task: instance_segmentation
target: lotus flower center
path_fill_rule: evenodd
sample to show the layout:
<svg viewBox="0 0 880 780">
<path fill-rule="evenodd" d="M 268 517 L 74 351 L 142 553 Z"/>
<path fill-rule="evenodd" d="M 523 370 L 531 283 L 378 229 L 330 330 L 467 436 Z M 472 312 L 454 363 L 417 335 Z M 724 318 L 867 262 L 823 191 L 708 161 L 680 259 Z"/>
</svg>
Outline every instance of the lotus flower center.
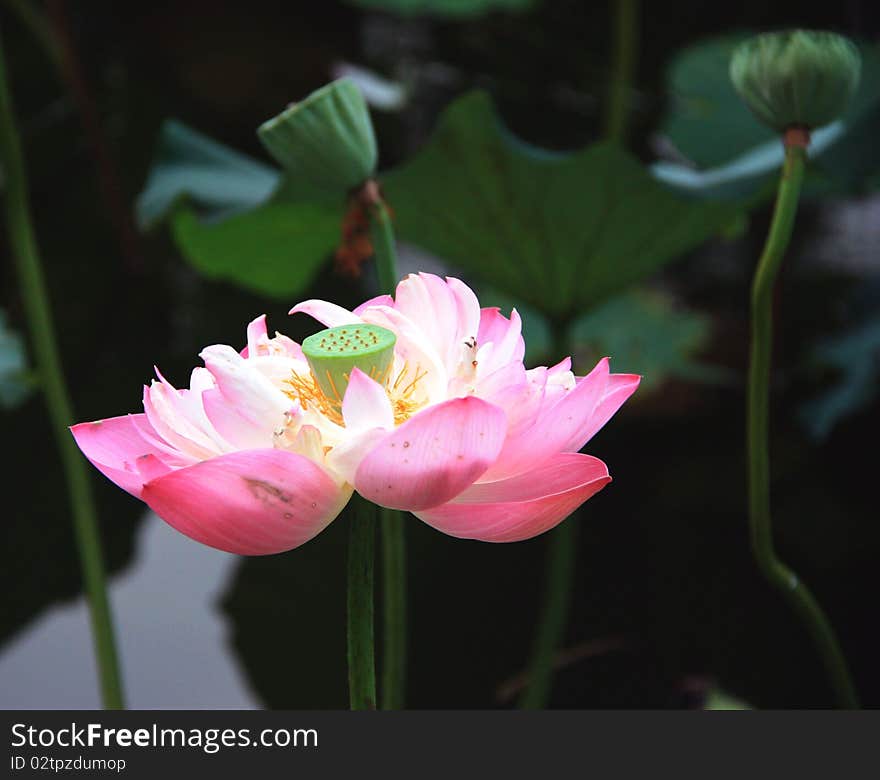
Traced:
<svg viewBox="0 0 880 780">
<path fill-rule="evenodd" d="M 417 366 L 412 371 L 407 363 L 392 377 L 396 336 L 392 331 L 373 324 L 362 323 L 335 327 L 318 332 L 303 341 L 302 350 L 311 370 L 308 376 L 295 374 L 286 382 L 291 389 L 284 392 L 291 398 L 299 401 L 303 408 L 314 408 L 336 424 L 343 425 L 342 404 L 352 371 L 356 367 L 384 387 L 391 403 L 396 424 L 405 421 L 422 405 L 415 396 L 419 383 L 427 374 Z"/>
<path fill-rule="evenodd" d="M 332 403 L 341 407 L 352 369 L 357 368 L 382 385 L 386 384 L 393 362 L 396 335 L 389 330 L 375 325 L 357 324 L 326 329 L 307 338 L 302 345 L 303 354 L 308 362 L 313 378 L 324 395 Z"/>
</svg>

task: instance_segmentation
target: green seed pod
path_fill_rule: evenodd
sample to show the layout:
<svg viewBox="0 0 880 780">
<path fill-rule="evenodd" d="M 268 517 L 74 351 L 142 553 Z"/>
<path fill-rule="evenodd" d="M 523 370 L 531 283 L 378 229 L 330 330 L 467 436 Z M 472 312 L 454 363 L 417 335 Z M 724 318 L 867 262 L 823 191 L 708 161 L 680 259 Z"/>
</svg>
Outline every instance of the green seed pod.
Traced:
<svg viewBox="0 0 880 780">
<path fill-rule="evenodd" d="M 381 384 L 385 384 L 392 368 L 396 335 L 392 332 L 379 326 L 362 323 L 335 327 L 321 331 L 305 339 L 302 344 L 302 349 L 314 378 L 324 397 L 334 409 L 340 409 L 348 384 L 351 371 L 356 367 Z"/>
<path fill-rule="evenodd" d="M 356 85 L 350 79 L 340 79 L 318 89 L 301 102 L 293 104 L 277 116 L 263 123 L 258 129 L 258 136 L 269 152 L 292 176 L 305 178 L 316 188 L 336 194 L 345 193 L 374 175 L 377 163 L 377 147 L 372 125 L 366 104 Z"/>
<path fill-rule="evenodd" d="M 730 77 L 737 92 L 759 120 L 780 132 L 792 126 L 799 126 L 812 129 L 828 124 L 842 115 L 858 85 L 861 67 L 860 53 L 854 44 L 843 36 L 823 31 L 792 30 L 784 32 L 763 34 L 746 40 L 734 50 L 730 64 Z"/>
</svg>

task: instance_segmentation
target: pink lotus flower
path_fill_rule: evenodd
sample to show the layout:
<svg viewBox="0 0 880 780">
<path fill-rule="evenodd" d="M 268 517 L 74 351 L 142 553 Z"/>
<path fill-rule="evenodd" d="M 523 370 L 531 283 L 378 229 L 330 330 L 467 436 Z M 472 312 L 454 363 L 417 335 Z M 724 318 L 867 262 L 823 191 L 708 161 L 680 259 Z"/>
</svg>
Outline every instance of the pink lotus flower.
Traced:
<svg viewBox="0 0 880 780">
<path fill-rule="evenodd" d="M 351 312 L 331 303 L 310 299 L 290 311 L 307 313 L 330 328 L 371 323 L 397 335 L 389 373 L 378 381 L 354 367 L 341 400 L 326 397 L 299 345 L 281 334 L 268 338 L 264 316 L 247 326 L 247 346 L 241 353 L 226 345 L 209 346 L 200 353 L 206 366 L 193 369 L 189 389 L 176 389 L 160 375 L 143 391 L 144 412 L 76 425 L 71 430 L 82 452 L 108 479 L 142 500 L 174 528 L 201 543 L 237 554 L 258 555 L 290 550 L 314 537 L 336 517 L 355 490 L 376 504 L 409 511 L 439 531 L 458 537 L 500 542 L 528 539 L 552 528 L 611 480 L 604 462 L 578 452 L 638 387 L 639 376 L 610 373 L 606 357 L 585 378 L 572 375 L 569 358 L 552 367 L 524 368 L 520 317 L 514 309 L 509 320 L 495 308 L 481 308 L 474 293 L 460 280 L 419 273 L 399 283 L 395 299 L 380 295 Z"/>
</svg>

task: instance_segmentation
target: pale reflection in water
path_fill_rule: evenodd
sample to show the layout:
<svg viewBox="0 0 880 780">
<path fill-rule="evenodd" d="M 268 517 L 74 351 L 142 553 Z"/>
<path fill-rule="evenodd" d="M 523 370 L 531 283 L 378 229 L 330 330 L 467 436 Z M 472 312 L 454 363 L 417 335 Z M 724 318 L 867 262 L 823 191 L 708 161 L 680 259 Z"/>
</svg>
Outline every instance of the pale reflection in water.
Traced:
<svg viewBox="0 0 880 780">
<path fill-rule="evenodd" d="M 231 708 L 252 709 L 260 706 L 238 666 L 227 639 L 228 627 L 216 605 L 234 572 L 238 557 L 204 547 L 184 537 L 152 515 L 142 524 L 137 541 L 137 557 L 131 568 L 112 581 L 111 596 L 119 642 L 128 708 Z M 0 650 L 0 707 L 7 709 L 87 709 L 100 707 L 86 606 L 82 598 L 72 603 L 50 608 Z"/>
</svg>

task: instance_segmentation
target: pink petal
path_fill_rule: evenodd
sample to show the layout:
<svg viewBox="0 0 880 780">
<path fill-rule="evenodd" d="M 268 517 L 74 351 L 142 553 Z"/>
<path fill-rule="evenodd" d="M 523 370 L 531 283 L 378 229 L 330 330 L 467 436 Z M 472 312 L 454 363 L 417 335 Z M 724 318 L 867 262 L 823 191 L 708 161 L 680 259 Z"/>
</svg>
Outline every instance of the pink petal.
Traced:
<svg viewBox="0 0 880 780">
<path fill-rule="evenodd" d="M 197 541 L 224 551 L 245 555 L 266 555 L 293 549 L 314 537 L 336 517 L 350 497 L 350 490 L 340 488 L 319 465 L 298 454 L 274 449 L 263 449 L 229 453 L 167 474 L 146 484 L 143 489 L 143 498 L 152 509 L 175 529 Z"/>
<path fill-rule="evenodd" d="M 144 414 L 128 415 L 75 425 L 70 429 L 78 446 L 93 465 L 118 486 L 139 498 L 144 482 L 170 470 L 170 466 L 165 465 L 166 454 L 139 435 L 138 424 L 149 426 Z"/>
<path fill-rule="evenodd" d="M 457 298 L 444 280 L 432 274 L 423 273 L 409 275 L 397 285 L 394 308 L 420 329 L 425 339 L 432 344 L 434 351 L 449 370 L 453 370 L 458 361 L 462 344 L 468 336 L 475 336 L 477 333 L 461 333 Z"/>
<path fill-rule="evenodd" d="M 503 479 L 528 471 L 551 456 L 564 450 L 566 446 L 591 428 L 591 419 L 608 383 L 608 358 L 602 358 L 590 374 L 580 380 L 576 387 L 550 406 L 542 408 L 537 415 L 534 424 L 508 437 L 496 462 L 483 477 L 482 482 Z"/>
<path fill-rule="evenodd" d="M 474 396 L 450 400 L 426 409 L 413 417 L 384 438 L 364 457 L 355 475 L 355 487 L 360 494 L 375 503 L 392 508 L 412 510 L 423 509 L 444 503 L 459 494 L 482 474 L 498 455 L 506 431 L 506 419 L 503 410 Z"/>
<path fill-rule="evenodd" d="M 275 336 L 271 341 L 274 347 L 288 356 L 297 360 L 305 362 L 305 358 L 302 352 L 301 346 L 288 337 L 276 331 Z"/>
<path fill-rule="evenodd" d="M 480 376 L 476 384 L 476 395 L 494 403 L 494 398 L 499 394 L 508 392 L 512 388 L 519 388 L 527 383 L 527 373 L 522 363 L 518 362 L 512 362 L 504 365 L 492 372 Z"/>
<path fill-rule="evenodd" d="M 446 281 L 455 299 L 457 312 L 457 319 L 459 323 L 459 338 L 466 339 L 472 336 L 476 338 L 478 336 L 481 313 L 478 299 L 472 290 L 462 281 L 453 277 L 447 277 Z"/>
<path fill-rule="evenodd" d="M 477 337 L 480 345 L 491 342 L 497 345 L 505 344 L 505 351 L 511 355 L 522 352 L 517 359 L 521 360 L 524 353 L 524 346 L 521 335 L 521 320 L 516 309 L 512 309 L 510 319 L 504 316 L 498 307 L 486 307 L 481 310 L 479 326 Z"/>
<path fill-rule="evenodd" d="M 192 370 L 190 378 L 190 396 L 196 398 L 204 391 L 216 386 L 213 376 L 206 368 L 198 366 Z M 194 401 L 193 407 L 198 407 L 198 401 Z"/>
<path fill-rule="evenodd" d="M 260 344 L 265 342 L 267 338 L 266 315 L 261 315 L 249 323 L 247 327 L 247 345 L 240 355 L 245 358 L 257 356 L 260 352 Z M 265 353 L 265 348 L 262 353 Z"/>
<path fill-rule="evenodd" d="M 274 337 L 270 339 L 267 333 L 265 314 L 250 322 L 247 329 L 248 344 L 240 353 L 241 357 L 248 359 L 260 357 L 287 357 L 299 360 L 304 360 L 301 348 L 298 344 L 288 337 L 276 332 Z"/>
<path fill-rule="evenodd" d="M 343 418 L 347 429 L 384 428 L 390 429 L 394 427 L 394 416 L 390 401 L 384 387 L 356 367 L 351 371 L 342 406 Z"/>
<path fill-rule="evenodd" d="M 566 357 L 553 366 L 548 369 L 547 370 L 548 377 L 552 378 L 558 375 L 570 372 L 572 364 L 571 357 Z"/>
<path fill-rule="evenodd" d="M 499 307 L 483 307 L 481 313 L 477 337 L 480 344 L 500 341 L 508 326 L 508 321 L 501 313 Z"/>
<path fill-rule="evenodd" d="M 588 423 L 584 428 L 576 431 L 563 447 L 564 451 L 577 452 L 603 427 L 629 397 L 633 394 L 640 384 L 641 376 L 630 374 L 611 374 L 608 378 L 607 386 Z"/>
<path fill-rule="evenodd" d="M 176 468 L 197 463 L 199 459 L 178 449 L 163 439 L 159 435 L 151 425 L 145 414 L 129 415 L 135 428 L 139 434 L 151 447 L 155 452 L 160 453 L 163 460 L 171 466 Z"/>
<path fill-rule="evenodd" d="M 388 430 L 379 427 L 359 430 L 347 431 L 344 437 L 327 453 L 326 460 L 329 468 L 341 479 L 350 484 L 355 484 L 355 476 L 360 465 L 366 456 L 380 444 L 389 434 Z"/>
<path fill-rule="evenodd" d="M 521 363 L 512 363 L 498 370 L 479 382 L 477 389 L 477 395 L 505 410 L 508 423 L 508 437 L 515 436 L 533 424 L 544 402 L 546 375 L 546 368 L 540 367 L 526 372 Z"/>
<path fill-rule="evenodd" d="M 283 415 L 279 417 L 275 428 L 270 432 L 266 426 L 255 425 L 249 417 L 241 414 L 238 406 L 230 402 L 217 388 L 203 392 L 202 398 L 205 413 L 216 431 L 230 445 L 229 449 L 261 449 L 272 445 L 274 430 L 281 427 L 284 421 Z M 298 406 L 297 402 L 291 401 L 291 410 Z"/>
<path fill-rule="evenodd" d="M 491 483 L 476 483 L 448 504 L 415 513 L 420 519 L 437 529 L 452 536 L 494 542 L 518 541 L 534 537 L 556 526 L 579 506 L 611 481 L 605 463 L 591 456 L 574 453 L 559 453 L 535 469 L 512 478 Z"/>
<path fill-rule="evenodd" d="M 524 356 L 525 347 L 521 332 L 521 320 L 516 308 L 512 310 L 510 319 L 502 315 L 498 308 L 484 308 L 481 313 L 480 325 L 478 335 L 478 344 L 481 348 L 490 343 L 493 347 L 488 353 L 484 350 L 481 356 L 485 370 L 493 371 L 510 362 L 521 362 Z"/>
<path fill-rule="evenodd" d="M 217 443 L 200 425 L 202 421 L 196 411 L 189 391 L 176 389 L 159 374 L 160 381 L 144 387 L 143 400 L 144 411 L 151 427 L 163 439 L 179 451 L 186 454 L 191 459 L 204 459 L 218 454 L 221 450 Z"/>
<path fill-rule="evenodd" d="M 227 404 L 251 425 L 257 433 L 262 433 L 264 446 L 271 446 L 271 434 L 284 422 L 284 413 L 291 408 L 293 402 L 256 367 L 257 359 L 245 360 L 232 348 L 224 345 L 214 345 L 204 349 L 200 354 L 217 383 L 217 389 Z M 208 419 L 213 421 L 211 415 L 218 411 L 219 405 L 214 398 L 210 408 L 205 409 Z"/>
<path fill-rule="evenodd" d="M 390 295 L 384 294 L 370 299 L 360 305 L 353 310 L 353 314 L 361 317 L 366 309 L 376 306 L 385 306 L 394 307 L 394 300 Z"/>
<path fill-rule="evenodd" d="M 300 374 L 304 373 L 308 374 L 308 365 L 304 358 L 300 359 L 295 359 L 288 355 L 274 353 L 252 357 L 247 361 L 249 368 L 258 372 L 268 379 L 273 388 L 286 387 L 293 373 Z"/>
<path fill-rule="evenodd" d="M 313 299 L 299 303 L 289 311 L 289 314 L 305 313 L 322 323 L 328 328 L 362 322 L 359 316 L 335 304 L 317 299 Z"/>
</svg>

